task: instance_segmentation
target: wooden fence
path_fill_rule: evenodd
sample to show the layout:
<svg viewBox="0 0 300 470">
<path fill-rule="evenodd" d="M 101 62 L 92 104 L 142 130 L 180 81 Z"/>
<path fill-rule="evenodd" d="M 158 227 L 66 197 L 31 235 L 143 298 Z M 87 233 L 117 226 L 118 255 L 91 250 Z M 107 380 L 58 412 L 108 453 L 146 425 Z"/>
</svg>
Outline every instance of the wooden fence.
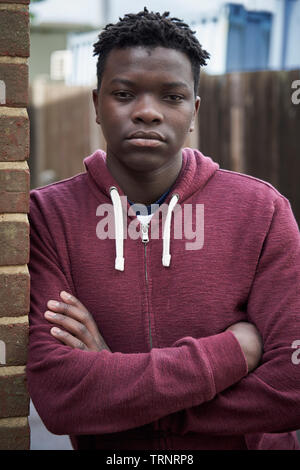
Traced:
<svg viewBox="0 0 300 470">
<path fill-rule="evenodd" d="M 83 159 L 98 148 L 105 148 L 105 142 L 100 128 L 95 121 L 95 113 L 92 100 L 92 91 L 90 87 L 73 87 L 41 80 L 34 83 L 31 87 L 29 113 L 31 128 L 31 147 L 29 163 L 31 172 L 31 188 L 41 186 L 70 177 L 85 170 Z"/>
<path fill-rule="evenodd" d="M 201 98 L 200 112 L 198 121 L 199 135 L 199 147 L 203 153 L 212 157 L 223 168 L 248 174 L 269 182 L 290 200 L 294 213 L 299 224 L 300 220 L 300 105 L 292 103 L 292 83 L 300 78 L 300 70 L 293 71 L 266 71 L 243 73 L 234 73 L 217 76 L 201 75 L 199 94 Z"/>
</svg>

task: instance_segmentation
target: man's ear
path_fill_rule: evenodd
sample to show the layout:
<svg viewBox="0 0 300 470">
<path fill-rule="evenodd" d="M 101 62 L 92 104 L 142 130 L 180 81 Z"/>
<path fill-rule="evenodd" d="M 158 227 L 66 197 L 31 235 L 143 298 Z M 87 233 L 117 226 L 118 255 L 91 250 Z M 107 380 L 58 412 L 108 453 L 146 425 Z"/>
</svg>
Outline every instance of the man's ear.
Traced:
<svg viewBox="0 0 300 470">
<path fill-rule="evenodd" d="M 189 131 L 190 132 L 194 131 L 195 120 L 199 110 L 200 106 L 201 99 L 198 95 L 195 100 L 194 110 L 192 119 Z"/>
<path fill-rule="evenodd" d="M 97 89 L 93 89 L 92 93 L 93 97 L 93 101 L 96 115 L 96 122 L 100 125 L 99 113 L 98 102 L 98 91 Z"/>
</svg>

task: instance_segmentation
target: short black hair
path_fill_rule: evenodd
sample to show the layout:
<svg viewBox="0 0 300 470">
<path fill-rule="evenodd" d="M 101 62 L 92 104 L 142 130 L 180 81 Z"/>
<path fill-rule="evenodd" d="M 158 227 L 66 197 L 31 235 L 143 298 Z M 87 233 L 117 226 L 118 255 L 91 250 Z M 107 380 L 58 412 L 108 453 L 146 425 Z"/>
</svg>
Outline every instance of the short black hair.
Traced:
<svg viewBox="0 0 300 470">
<path fill-rule="evenodd" d="M 208 52 L 204 50 L 195 36 L 195 32 L 191 30 L 189 26 L 181 20 L 177 18 L 169 18 L 169 11 L 162 14 L 159 13 L 149 12 L 145 6 L 144 11 L 134 14 L 127 14 L 115 24 L 108 24 L 99 35 L 98 40 L 94 45 L 94 56 L 98 55 L 97 70 L 98 90 L 100 89 L 106 58 L 112 49 L 118 49 L 127 47 L 142 46 L 153 48 L 156 47 L 164 47 L 178 50 L 186 54 L 189 58 L 191 63 L 194 80 L 194 91 L 196 96 L 198 92 L 200 73 L 200 67 L 206 65 L 206 61 L 210 56 Z"/>
</svg>

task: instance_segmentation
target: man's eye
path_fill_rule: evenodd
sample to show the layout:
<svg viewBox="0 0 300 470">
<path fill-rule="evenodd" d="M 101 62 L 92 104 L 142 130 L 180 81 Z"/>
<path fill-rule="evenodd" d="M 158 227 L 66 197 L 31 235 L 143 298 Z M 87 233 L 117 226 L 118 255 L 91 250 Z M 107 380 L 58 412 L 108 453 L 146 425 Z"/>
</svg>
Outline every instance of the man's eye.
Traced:
<svg viewBox="0 0 300 470">
<path fill-rule="evenodd" d="M 127 99 L 132 97 L 132 96 L 129 92 L 123 91 L 118 91 L 120 92 L 115 92 L 114 95 L 115 96 L 118 98 L 123 99 Z"/>
<path fill-rule="evenodd" d="M 172 95 L 167 95 L 167 100 L 175 102 L 179 102 L 183 100 L 183 96 L 179 95 L 171 94 Z"/>
</svg>

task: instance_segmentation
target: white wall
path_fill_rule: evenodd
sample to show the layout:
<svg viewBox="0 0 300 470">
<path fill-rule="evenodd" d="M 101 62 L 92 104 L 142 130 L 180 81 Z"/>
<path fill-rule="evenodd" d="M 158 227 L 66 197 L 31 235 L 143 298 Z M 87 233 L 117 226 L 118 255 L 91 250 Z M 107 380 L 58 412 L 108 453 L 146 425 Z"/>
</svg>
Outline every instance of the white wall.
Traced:
<svg viewBox="0 0 300 470">
<path fill-rule="evenodd" d="M 31 31 L 31 36 L 30 40 L 31 44 L 30 49 L 31 47 L 29 62 L 29 79 L 31 83 L 37 76 L 42 75 L 50 75 L 50 57 L 52 52 L 56 50 L 62 50 L 66 48 L 67 41 L 67 37 L 66 33 L 60 33 L 56 32 L 50 33 L 44 33 Z"/>
<path fill-rule="evenodd" d="M 227 41 L 229 24 L 225 9 L 225 7 L 218 11 L 218 15 L 212 15 L 217 17 L 218 21 L 217 22 L 209 21 L 203 24 L 192 25 L 192 29 L 196 31 L 196 35 L 202 47 L 210 53 L 210 58 L 207 63 L 205 70 L 207 73 L 216 74 L 224 73 L 226 66 L 226 61 Z M 210 19 L 213 16 L 209 16 Z"/>
</svg>

